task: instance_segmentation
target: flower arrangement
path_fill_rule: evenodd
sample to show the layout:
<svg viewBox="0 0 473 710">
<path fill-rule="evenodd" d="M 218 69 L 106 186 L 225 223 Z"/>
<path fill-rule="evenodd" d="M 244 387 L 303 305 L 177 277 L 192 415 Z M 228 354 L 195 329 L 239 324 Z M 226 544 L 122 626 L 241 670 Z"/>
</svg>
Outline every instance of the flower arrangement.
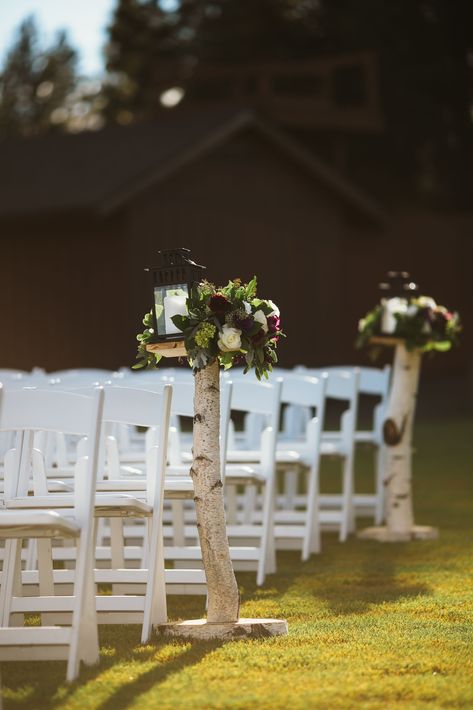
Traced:
<svg viewBox="0 0 473 710">
<path fill-rule="evenodd" d="M 437 305 L 433 298 L 423 296 L 419 296 L 409 300 L 401 298 L 394 298 L 384 304 L 379 304 L 363 318 L 359 321 L 357 347 L 363 347 L 369 344 L 372 336 L 384 336 L 388 335 L 404 339 L 408 350 L 419 349 L 425 352 L 430 351 L 447 351 L 454 345 L 458 345 L 458 336 L 461 330 L 461 321 L 458 313 L 449 311 L 446 307 Z"/>
<path fill-rule="evenodd" d="M 192 288 L 186 302 L 187 313 L 183 315 L 175 315 L 171 319 L 175 326 L 182 332 L 189 363 L 196 370 L 200 370 L 217 359 L 224 370 L 236 365 L 243 365 L 245 373 L 254 368 L 257 378 L 267 377 L 277 359 L 276 349 L 279 340 L 283 333 L 280 327 L 280 311 L 271 300 L 257 298 L 257 280 L 255 276 L 248 284 L 244 284 L 238 279 L 229 282 L 227 286 L 219 288 L 207 281 L 203 281 Z M 159 354 L 147 352 L 146 346 L 156 341 L 153 326 L 152 310 L 142 319 L 146 329 L 136 337 L 139 343 L 137 357 L 139 361 L 133 368 L 156 367 L 161 359 Z"/>
</svg>

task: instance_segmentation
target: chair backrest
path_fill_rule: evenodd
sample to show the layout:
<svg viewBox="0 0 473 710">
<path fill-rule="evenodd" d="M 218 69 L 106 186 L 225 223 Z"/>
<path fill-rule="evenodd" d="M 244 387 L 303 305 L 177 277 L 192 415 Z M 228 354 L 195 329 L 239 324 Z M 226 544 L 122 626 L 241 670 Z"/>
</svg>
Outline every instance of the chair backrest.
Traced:
<svg viewBox="0 0 473 710">
<path fill-rule="evenodd" d="M 248 376 L 246 380 L 240 378 L 233 382 L 233 387 L 231 399 L 231 410 L 245 413 L 250 418 L 256 415 L 255 425 L 257 436 L 252 439 L 251 448 L 256 437 L 265 450 L 265 461 L 274 465 L 281 406 L 282 379 L 278 378 L 271 382 L 258 382 Z M 261 439 L 261 432 L 264 427 L 267 427 L 265 437 Z M 267 470 L 269 475 L 274 471 Z M 263 427 L 260 420 L 264 421 Z"/>
<path fill-rule="evenodd" d="M 268 415 L 273 418 L 271 425 L 278 419 L 280 407 L 282 379 L 277 379 L 272 382 L 257 382 L 248 376 L 247 380 L 239 379 L 233 380 L 233 388 L 231 406 L 231 410 L 256 413 L 261 414 Z"/>
<path fill-rule="evenodd" d="M 163 406 L 164 399 L 170 396 L 167 392 L 174 393 L 171 384 L 163 384 L 155 391 L 118 386 L 104 388 L 104 398 L 103 421 L 112 423 L 132 425 L 142 427 L 162 427 L 165 410 Z"/>
<path fill-rule="evenodd" d="M 323 426 L 325 411 L 326 385 L 328 377 L 325 373 L 318 377 L 307 377 L 290 371 L 285 375 L 282 390 L 282 401 L 285 406 L 283 417 L 283 424 L 281 436 L 286 439 L 296 439 L 307 435 L 307 427 L 314 414 L 314 409 L 319 423 L 319 427 Z"/>
<path fill-rule="evenodd" d="M 28 491 L 28 483 L 30 475 L 30 463 L 34 437 L 36 432 L 59 432 L 87 438 L 86 451 L 86 460 L 81 460 L 81 479 L 76 486 L 75 508 L 77 516 L 87 523 L 92 513 L 97 473 L 100 425 L 102 417 L 104 393 L 102 388 L 91 389 L 88 394 L 61 391 L 53 389 L 43 390 L 38 389 L 6 390 L 2 388 L 0 392 L 0 431 L 15 431 L 17 436 L 16 457 L 9 457 L 10 461 L 15 460 L 18 465 L 15 472 L 16 481 L 7 485 L 11 495 L 26 495 Z"/>
<path fill-rule="evenodd" d="M 285 404 L 288 404 L 314 408 L 318 411 L 323 408 L 328 377 L 324 372 L 320 377 L 305 376 L 298 374 L 291 373 L 285 375 L 283 379 L 281 402 Z"/>
<path fill-rule="evenodd" d="M 360 374 L 359 368 L 346 368 L 338 367 L 316 368 L 306 368 L 299 365 L 295 370 L 296 373 L 311 376 L 319 377 L 326 373 L 327 378 L 326 387 L 326 397 L 329 398 L 353 403 L 356 407 L 356 401 L 358 394 Z"/>
<path fill-rule="evenodd" d="M 221 474 L 224 478 L 224 468 L 228 443 L 230 416 L 230 409 L 233 385 L 231 381 L 225 378 L 221 378 L 220 383 L 220 444 Z M 195 389 L 193 380 L 186 379 L 182 380 L 173 381 L 173 394 L 172 415 L 178 417 L 194 417 L 194 393 Z M 177 463 L 181 458 L 181 454 L 182 448 L 179 443 L 174 440 L 173 445 L 174 459 Z"/>
<path fill-rule="evenodd" d="M 150 444 L 145 455 L 146 465 L 148 502 L 157 505 L 161 496 L 167 459 L 169 428 L 173 390 L 171 384 L 163 384 L 158 391 L 120 387 L 105 387 L 105 395 L 103 415 L 103 421 L 107 424 L 115 424 L 147 427 L 154 432 L 153 440 L 149 440 Z M 119 467 L 118 449 L 114 446 L 109 449 L 109 456 L 116 456 L 115 467 Z M 157 479 L 161 485 L 156 486 Z"/>
<path fill-rule="evenodd" d="M 386 400 L 389 393 L 391 373 L 391 366 L 387 365 L 382 369 L 371 367 L 360 367 L 359 370 L 360 375 L 359 382 L 359 394 L 376 395 L 380 397 L 382 401 Z"/>
</svg>

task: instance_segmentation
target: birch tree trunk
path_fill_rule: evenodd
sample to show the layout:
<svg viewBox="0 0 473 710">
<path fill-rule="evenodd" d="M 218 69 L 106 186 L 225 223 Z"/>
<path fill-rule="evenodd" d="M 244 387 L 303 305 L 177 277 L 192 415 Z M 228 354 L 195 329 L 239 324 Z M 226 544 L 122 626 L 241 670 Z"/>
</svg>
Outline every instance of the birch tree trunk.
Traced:
<svg viewBox="0 0 473 710">
<path fill-rule="evenodd" d="M 387 456 L 385 477 L 387 509 L 386 513 L 388 539 L 401 541 L 411 539 L 414 527 L 411 478 L 412 434 L 421 359 L 420 350 L 408 351 L 403 343 L 398 343 L 395 352 L 392 388 L 383 430 L 384 440 L 387 446 Z"/>
<path fill-rule="evenodd" d="M 193 465 L 191 471 L 194 487 L 197 524 L 208 590 L 208 604 L 207 621 L 211 623 L 234 622 L 239 619 L 240 598 L 231 560 L 227 535 L 224 505 L 223 488 L 220 471 L 219 431 L 220 427 L 220 374 L 218 361 L 195 373 Z"/>
</svg>

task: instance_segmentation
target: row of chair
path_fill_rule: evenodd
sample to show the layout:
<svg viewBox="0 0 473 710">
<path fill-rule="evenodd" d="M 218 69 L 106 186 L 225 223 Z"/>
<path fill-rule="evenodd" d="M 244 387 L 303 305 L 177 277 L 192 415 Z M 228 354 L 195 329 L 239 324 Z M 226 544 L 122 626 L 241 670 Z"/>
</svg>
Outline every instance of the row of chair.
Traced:
<svg viewBox="0 0 473 710">
<path fill-rule="evenodd" d="M 178 368 L 150 374 L 83 370 L 54 373 L 0 372 L 4 384 L 0 402 L 0 443 L 5 452 L 3 506 L 0 522 L 0 536 L 4 538 L 1 604 L 0 658 L 23 658 L 33 649 L 33 657 L 68 657 L 68 680 L 76 677 L 80 660 L 89 663 L 97 660 L 96 623 L 142 623 L 142 641 L 148 640 L 153 625 L 166 620 L 166 591 L 206 593 L 198 544 L 189 471 L 191 456 L 191 432 L 184 422 L 193 416 L 193 386 L 190 371 Z M 354 494 L 354 448 L 357 441 L 373 443 L 382 462 L 380 422 L 388 391 L 389 371 L 346 369 L 317 371 L 301 369 L 275 372 L 270 382 L 261 384 L 235 371 L 230 378 L 221 377 L 221 466 L 225 482 L 228 532 L 235 569 L 256 569 L 258 585 L 276 569 L 276 547 L 300 547 L 304 559 L 321 549 L 320 527 L 337 528 L 342 542 L 354 526 L 355 511 L 370 508 L 378 521 L 382 515 L 379 488 L 369 500 Z M 319 492 L 319 468 L 321 456 L 336 456 L 344 463 L 341 494 L 323 497 Z M 357 399 L 363 388 L 380 399 L 372 430 L 357 430 Z M 345 402 L 340 431 L 330 432 L 324 426 L 326 402 L 332 399 Z M 43 623 L 71 623 L 71 627 L 16 628 L 27 612 L 41 613 Z M 97 593 L 100 584 L 111 585 L 107 595 Z M 278 490 L 278 469 L 284 480 Z M 78 618 L 90 620 L 82 628 Z M 24 548 L 21 539 L 31 540 Z"/>
</svg>

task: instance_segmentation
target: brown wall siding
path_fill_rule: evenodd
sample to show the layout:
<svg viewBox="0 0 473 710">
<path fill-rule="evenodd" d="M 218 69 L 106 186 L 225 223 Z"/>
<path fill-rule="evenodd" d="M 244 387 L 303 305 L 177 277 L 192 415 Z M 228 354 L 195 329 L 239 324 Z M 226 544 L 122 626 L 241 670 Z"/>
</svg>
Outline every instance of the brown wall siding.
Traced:
<svg viewBox="0 0 473 710">
<path fill-rule="evenodd" d="M 122 319 L 113 316 L 112 307 L 116 307 L 118 313 L 126 307 L 122 284 L 124 279 L 123 258 L 123 241 L 117 225 L 113 222 L 107 223 L 107 231 L 92 221 L 68 218 L 64 220 L 38 221 L 21 229 L 13 226 L 3 226 L 2 231 L 2 248 L 4 256 L 0 263 L 1 300 L 0 319 L 0 367 L 30 368 L 36 365 L 52 370 L 64 367 L 118 365 L 122 359 L 114 353 L 115 342 L 122 342 L 125 336 L 121 330 Z"/>
</svg>

